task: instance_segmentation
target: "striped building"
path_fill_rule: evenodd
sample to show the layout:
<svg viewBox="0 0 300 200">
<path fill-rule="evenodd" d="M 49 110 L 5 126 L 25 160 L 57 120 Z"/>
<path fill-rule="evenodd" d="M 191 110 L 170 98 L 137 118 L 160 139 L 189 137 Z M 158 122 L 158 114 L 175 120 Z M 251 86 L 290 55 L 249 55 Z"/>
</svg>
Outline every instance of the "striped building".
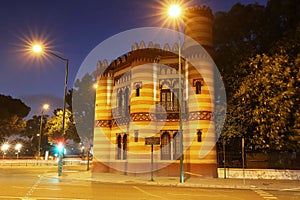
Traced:
<svg viewBox="0 0 300 200">
<path fill-rule="evenodd" d="M 98 81 L 96 96 L 95 115 L 93 172 L 123 173 L 136 175 L 150 173 L 152 169 L 155 175 L 168 176 L 179 176 L 180 139 L 179 134 L 181 120 L 182 128 L 183 159 L 185 176 L 217 177 L 217 171 L 215 141 L 215 130 L 212 115 L 214 107 L 214 87 L 212 63 L 210 56 L 212 52 L 212 14 L 210 9 L 206 7 L 193 7 L 185 11 L 185 34 L 189 36 L 202 45 L 209 54 L 195 51 L 193 44 L 186 40 L 182 51 L 184 55 L 181 59 L 181 74 L 179 74 L 178 55 L 178 45 L 176 44 L 171 48 L 167 43 L 162 49 L 150 42 L 147 47 L 143 41 L 133 45 L 132 51 L 120 57 L 109 64 L 105 61 L 98 63 L 97 69 L 94 73 Z M 145 144 L 150 141 L 149 137 L 154 137 L 157 143 L 153 147 L 153 164 L 151 169 L 151 145 Z M 180 107 L 182 112 L 180 121 Z M 178 98 L 181 93 L 182 97 Z"/>
</svg>

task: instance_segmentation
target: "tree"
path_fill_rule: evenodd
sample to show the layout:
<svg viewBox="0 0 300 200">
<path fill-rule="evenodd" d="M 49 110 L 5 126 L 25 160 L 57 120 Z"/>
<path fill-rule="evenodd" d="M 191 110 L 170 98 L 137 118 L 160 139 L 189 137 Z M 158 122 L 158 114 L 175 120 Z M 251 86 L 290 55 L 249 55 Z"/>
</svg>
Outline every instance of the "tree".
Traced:
<svg viewBox="0 0 300 200">
<path fill-rule="evenodd" d="M 217 13 L 215 17 L 214 32 L 214 45 L 218 55 L 216 61 L 222 75 L 226 88 L 228 100 L 226 122 L 223 130 L 222 137 L 227 139 L 227 143 L 233 144 L 236 137 L 245 137 L 249 149 L 260 151 L 281 150 L 297 150 L 297 136 L 299 141 L 299 101 L 299 75 L 300 19 L 300 7 L 296 0 L 289 0 L 285 1 L 277 0 L 270 0 L 265 8 L 256 4 L 252 4 L 245 6 L 237 4 L 227 13 Z"/>
<path fill-rule="evenodd" d="M 33 154 L 38 152 L 39 135 L 41 130 L 40 131 L 41 116 L 37 116 L 35 115 L 30 119 L 28 121 L 27 119 L 25 132 L 23 136 L 26 136 L 30 142 L 30 146 L 31 146 L 30 150 L 31 150 Z M 43 115 L 42 120 L 42 129 L 41 142 L 41 146 L 40 146 L 42 151 L 40 152 L 44 152 L 44 150 L 48 150 L 49 146 L 48 145 L 48 139 L 46 135 L 45 134 L 45 125 L 47 121 L 48 115 Z"/>
<path fill-rule="evenodd" d="M 219 12 L 215 14 L 215 18 L 213 28 L 214 49 L 215 49 L 217 55 L 215 61 L 223 77 L 226 88 L 227 94 L 230 98 L 232 94 L 236 90 L 235 86 L 243 74 L 240 74 L 239 63 L 259 53 L 263 52 L 264 44 L 263 46 L 265 36 L 264 31 L 265 24 L 264 23 L 265 9 L 263 6 L 256 4 L 250 4 L 245 6 L 237 2 L 228 13 L 224 12 Z"/>
<path fill-rule="evenodd" d="M 275 150 L 296 150 L 299 146 L 297 137 L 299 136 L 299 125 L 298 121 L 300 110 L 300 97 L 299 93 L 300 75 L 299 69 L 300 63 L 300 53 L 296 60 L 291 59 L 287 54 L 283 53 L 270 56 L 265 54 L 256 56 L 242 66 L 250 71 L 248 76 L 244 78 L 239 90 L 233 95 L 233 102 L 235 106 L 231 107 L 230 113 L 230 117 L 228 118 L 224 134 L 227 138 L 236 137 L 245 137 L 249 148 L 253 150 L 262 150 L 266 151 Z"/>
<path fill-rule="evenodd" d="M 54 116 L 51 117 L 47 122 L 45 128 L 45 135 L 47 135 L 50 143 L 54 143 L 58 140 L 61 139 L 68 140 L 68 139 L 76 141 L 74 142 L 79 142 L 80 140 L 76 132 L 76 130 L 74 130 L 74 125 L 71 119 L 72 115 L 72 113 L 68 110 L 70 109 L 66 109 L 65 122 L 65 133 L 63 136 L 62 131 L 63 112 L 62 109 L 56 109 L 54 112 Z"/>
<path fill-rule="evenodd" d="M 26 105 L 19 99 L 14 99 L 10 96 L 0 95 L 0 139 L 4 137 L 20 134 L 21 134 L 24 129 L 26 125 L 26 123 L 24 119 L 29 113 L 31 109 Z"/>
<path fill-rule="evenodd" d="M 73 92 L 72 104 L 73 106 L 73 113 L 77 131 L 82 141 L 89 150 L 92 145 L 94 130 L 94 120 L 95 98 L 95 88 L 93 88 L 94 80 L 92 76 L 87 73 L 83 76 L 81 80 L 77 79 L 74 85 L 75 85 Z"/>
</svg>

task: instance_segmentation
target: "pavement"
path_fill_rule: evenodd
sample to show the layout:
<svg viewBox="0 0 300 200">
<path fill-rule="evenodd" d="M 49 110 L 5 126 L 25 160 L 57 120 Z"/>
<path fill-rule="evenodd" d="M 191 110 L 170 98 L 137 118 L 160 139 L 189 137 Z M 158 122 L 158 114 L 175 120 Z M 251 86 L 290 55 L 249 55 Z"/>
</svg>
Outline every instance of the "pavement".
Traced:
<svg viewBox="0 0 300 200">
<path fill-rule="evenodd" d="M 242 189 L 250 189 L 271 190 L 294 191 L 300 191 L 300 180 L 283 180 L 261 179 L 238 179 L 210 178 L 192 177 L 183 181 L 185 182 L 180 184 L 179 177 L 153 177 L 153 181 L 151 181 L 151 177 L 143 176 L 138 176 L 118 174 L 108 173 L 91 173 L 91 171 L 81 170 L 67 170 L 62 171 L 62 176 L 58 177 L 56 173 L 48 173 L 44 176 L 50 176 L 53 178 L 58 178 L 62 180 L 70 179 L 75 180 L 81 180 L 104 183 L 114 183 L 123 184 L 144 185 L 163 186 L 180 187 L 189 187 L 212 188 Z"/>
</svg>

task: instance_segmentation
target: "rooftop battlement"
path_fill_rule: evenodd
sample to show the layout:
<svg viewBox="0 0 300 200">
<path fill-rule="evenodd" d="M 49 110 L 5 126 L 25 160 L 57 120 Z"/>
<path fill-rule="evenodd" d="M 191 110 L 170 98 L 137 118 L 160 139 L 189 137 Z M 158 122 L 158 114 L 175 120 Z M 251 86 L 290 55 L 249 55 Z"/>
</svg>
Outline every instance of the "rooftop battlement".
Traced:
<svg viewBox="0 0 300 200">
<path fill-rule="evenodd" d="M 190 7 L 185 10 L 185 14 L 198 13 L 202 13 L 200 14 L 206 13 L 210 15 L 212 15 L 212 11 L 211 8 L 204 5 L 202 6 L 198 5 L 200 6 L 196 6 Z"/>
</svg>

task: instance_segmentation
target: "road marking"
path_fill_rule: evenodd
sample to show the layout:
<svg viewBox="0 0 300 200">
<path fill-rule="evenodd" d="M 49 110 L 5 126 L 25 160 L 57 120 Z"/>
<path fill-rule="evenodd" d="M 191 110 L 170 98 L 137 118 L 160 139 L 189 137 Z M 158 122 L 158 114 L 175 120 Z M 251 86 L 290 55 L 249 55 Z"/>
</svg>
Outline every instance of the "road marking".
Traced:
<svg viewBox="0 0 300 200">
<path fill-rule="evenodd" d="M 278 198 L 271 194 L 262 190 L 257 189 L 253 189 L 254 193 L 255 192 L 260 196 L 265 199 L 278 199 Z"/>
<path fill-rule="evenodd" d="M 300 190 L 300 187 L 296 188 L 293 188 L 281 189 L 281 191 L 295 191 Z"/>
<path fill-rule="evenodd" d="M 145 194 L 149 195 L 150 196 L 162 199 L 166 199 L 166 200 L 168 199 L 157 195 L 152 194 L 136 186 L 133 186 L 133 188 L 134 188 Z"/>
<path fill-rule="evenodd" d="M 31 199 L 28 197 L 30 197 L 36 188 L 37 188 L 41 181 L 43 177 L 43 176 L 42 174 L 39 178 L 27 193 L 22 199 Z"/>
<path fill-rule="evenodd" d="M 0 199 L 20 199 L 20 197 L 14 196 L 0 196 Z"/>
</svg>

